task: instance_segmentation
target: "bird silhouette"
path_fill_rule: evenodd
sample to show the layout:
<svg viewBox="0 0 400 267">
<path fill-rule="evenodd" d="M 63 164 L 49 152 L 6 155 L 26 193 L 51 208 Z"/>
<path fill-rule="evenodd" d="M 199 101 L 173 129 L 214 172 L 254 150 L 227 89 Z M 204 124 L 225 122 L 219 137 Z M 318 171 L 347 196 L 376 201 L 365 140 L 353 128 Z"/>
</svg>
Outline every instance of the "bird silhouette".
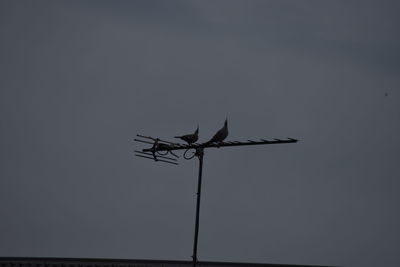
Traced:
<svg viewBox="0 0 400 267">
<path fill-rule="evenodd" d="M 198 125 L 196 130 L 193 134 L 189 134 L 181 136 L 175 136 L 175 138 L 178 138 L 183 140 L 189 144 L 189 145 L 196 142 L 198 139 L 199 127 Z"/>
<path fill-rule="evenodd" d="M 215 135 L 208 141 L 204 144 L 218 143 L 223 141 L 228 135 L 228 119 L 226 118 L 224 125 L 221 129 L 217 131 Z"/>
</svg>

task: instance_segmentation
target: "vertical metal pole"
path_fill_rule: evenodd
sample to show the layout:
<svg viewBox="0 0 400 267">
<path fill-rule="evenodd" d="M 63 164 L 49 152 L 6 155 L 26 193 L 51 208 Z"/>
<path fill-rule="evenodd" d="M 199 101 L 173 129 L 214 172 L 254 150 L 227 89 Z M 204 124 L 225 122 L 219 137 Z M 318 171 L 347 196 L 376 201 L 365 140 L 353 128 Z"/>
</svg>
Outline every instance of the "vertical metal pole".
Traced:
<svg viewBox="0 0 400 267">
<path fill-rule="evenodd" d="M 204 152 L 203 148 L 197 148 L 196 153 L 197 158 L 198 156 L 199 162 L 198 185 L 197 194 L 197 196 L 196 215 L 195 228 L 194 238 L 193 253 L 193 257 L 192 255 L 193 261 L 193 267 L 196 267 L 197 261 L 198 261 L 197 256 L 198 233 L 199 229 L 199 220 L 200 208 L 201 192 L 202 176 L 203 160 Z"/>
</svg>

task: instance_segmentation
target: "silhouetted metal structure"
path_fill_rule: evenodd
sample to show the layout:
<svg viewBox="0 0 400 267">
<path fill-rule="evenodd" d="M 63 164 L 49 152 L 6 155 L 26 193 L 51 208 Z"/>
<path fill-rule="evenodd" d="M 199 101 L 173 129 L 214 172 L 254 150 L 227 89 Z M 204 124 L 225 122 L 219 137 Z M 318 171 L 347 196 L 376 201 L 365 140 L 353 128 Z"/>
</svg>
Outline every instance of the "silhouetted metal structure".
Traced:
<svg viewBox="0 0 400 267">
<path fill-rule="evenodd" d="M 149 136 L 140 135 L 138 134 L 134 141 L 147 144 L 152 145 L 150 148 L 146 148 L 141 151 L 135 150 L 136 156 L 166 163 L 178 165 L 177 161 L 178 161 L 179 156 L 173 151 L 184 150 L 183 157 L 187 160 L 197 157 L 199 160 L 198 185 L 197 192 L 196 215 L 193 251 L 193 267 L 195 267 L 198 261 L 197 256 L 197 249 L 199 225 L 200 204 L 201 196 L 202 175 L 204 151 L 207 148 L 215 148 L 239 146 L 261 145 L 276 144 L 295 143 L 299 141 L 292 138 L 268 140 L 264 139 L 257 141 L 250 140 L 244 141 L 235 141 L 213 142 L 185 144 L 176 143 Z M 193 155 L 188 155 L 190 150 L 194 150 Z"/>
</svg>

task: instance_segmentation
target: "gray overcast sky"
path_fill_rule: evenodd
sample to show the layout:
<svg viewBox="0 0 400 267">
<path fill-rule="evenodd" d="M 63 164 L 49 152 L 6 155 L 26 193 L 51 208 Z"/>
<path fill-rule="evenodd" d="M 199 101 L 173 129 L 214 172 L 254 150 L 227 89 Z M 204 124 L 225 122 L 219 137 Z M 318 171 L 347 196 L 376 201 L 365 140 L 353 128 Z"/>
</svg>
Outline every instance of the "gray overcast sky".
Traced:
<svg viewBox="0 0 400 267">
<path fill-rule="evenodd" d="M 134 158 L 132 151 L 143 147 L 132 141 L 137 132 L 170 140 L 174 135 L 188 133 L 200 125 L 200 141 L 207 141 L 222 124 L 229 115 L 230 140 L 294 137 L 302 141 L 296 144 L 241 148 L 209 149 L 205 155 L 199 250 L 199 260 L 361 266 L 400 266 L 400 180 L 399 160 L 400 150 L 400 52 L 399 17 L 400 5 L 398 1 L 63 1 L 2 1 L 0 5 L 0 256 L 97 257 L 189 260 L 192 250 L 197 161 L 184 161 L 177 167 Z"/>
</svg>

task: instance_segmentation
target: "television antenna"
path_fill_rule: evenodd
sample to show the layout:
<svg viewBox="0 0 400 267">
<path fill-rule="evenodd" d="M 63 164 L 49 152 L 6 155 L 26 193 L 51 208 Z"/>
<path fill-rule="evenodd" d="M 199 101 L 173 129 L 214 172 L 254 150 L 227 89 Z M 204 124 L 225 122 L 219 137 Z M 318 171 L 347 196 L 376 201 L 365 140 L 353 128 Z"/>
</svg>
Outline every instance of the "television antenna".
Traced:
<svg viewBox="0 0 400 267">
<path fill-rule="evenodd" d="M 174 152 L 179 151 L 184 151 L 183 156 L 184 159 L 189 160 L 196 157 L 199 161 L 198 180 L 197 194 L 196 211 L 195 227 L 193 247 L 193 267 L 196 267 L 198 261 L 197 256 L 197 250 L 199 226 L 200 205 L 201 195 L 202 175 L 204 152 L 206 148 L 216 148 L 261 145 L 280 144 L 295 143 L 299 140 L 291 138 L 267 140 L 265 139 L 261 139 L 257 141 L 250 140 L 244 141 L 230 141 L 198 143 L 186 144 L 182 144 L 148 136 L 137 134 L 137 138 L 134 139 L 134 141 L 150 145 L 151 147 L 142 149 L 141 151 L 137 150 L 134 151 L 136 156 L 143 158 L 165 163 L 178 165 L 179 156 Z M 189 153 L 190 150 L 192 154 Z"/>
</svg>

